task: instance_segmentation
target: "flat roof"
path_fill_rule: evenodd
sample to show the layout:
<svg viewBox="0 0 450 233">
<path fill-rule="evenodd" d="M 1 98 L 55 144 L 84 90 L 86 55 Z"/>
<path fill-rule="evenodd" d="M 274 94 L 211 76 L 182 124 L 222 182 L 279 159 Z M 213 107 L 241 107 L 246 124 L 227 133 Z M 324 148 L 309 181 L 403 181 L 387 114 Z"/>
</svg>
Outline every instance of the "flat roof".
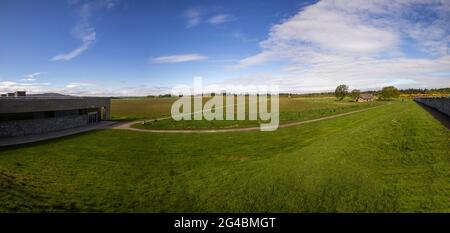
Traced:
<svg viewBox="0 0 450 233">
<path fill-rule="evenodd" d="M 86 97 L 64 96 L 59 97 L 53 96 L 49 97 L 39 96 L 21 96 L 17 97 L 0 97 L 0 113 L 19 113 L 30 112 L 53 111 L 67 110 L 82 109 L 91 108 L 106 107 L 110 108 L 110 97 Z"/>
</svg>

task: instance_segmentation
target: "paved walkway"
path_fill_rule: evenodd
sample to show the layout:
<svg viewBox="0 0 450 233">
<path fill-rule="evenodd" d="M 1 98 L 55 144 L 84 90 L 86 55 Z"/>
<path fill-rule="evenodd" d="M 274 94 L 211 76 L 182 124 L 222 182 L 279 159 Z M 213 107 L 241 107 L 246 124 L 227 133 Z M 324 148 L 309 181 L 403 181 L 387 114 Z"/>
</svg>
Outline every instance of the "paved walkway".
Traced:
<svg viewBox="0 0 450 233">
<path fill-rule="evenodd" d="M 144 121 L 137 121 L 121 123 L 116 124 L 109 127 L 114 129 L 129 130 L 133 131 L 153 133 L 215 133 L 236 132 L 255 131 L 259 131 L 260 127 L 239 128 L 227 129 L 203 129 L 181 130 L 175 130 L 153 129 L 146 129 L 132 128 L 131 125 L 150 121 L 149 119 Z M 344 113 L 343 113 L 310 120 L 283 124 L 277 128 L 286 128 L 299 125 L 310 123 L 336 118 L 353 114 L 384 106 L 385 105 L 381 105 L 373 107 Z"/>
<path fill-rule="evenodd" d="M 99 129 L 105 128 L 112 125 L 117 122 L 111 121 L 101 121 L 101 122 L 94 124 L 86 126 L 74 128 L 58 131 L 41 134 L 16 137 L 12 137 L 4 139 L 0 139 L 0 147 L 16 145 L 35 142 L 52 139 L 58 138 L 71 135 L 89 131 Z"/>
</svg>

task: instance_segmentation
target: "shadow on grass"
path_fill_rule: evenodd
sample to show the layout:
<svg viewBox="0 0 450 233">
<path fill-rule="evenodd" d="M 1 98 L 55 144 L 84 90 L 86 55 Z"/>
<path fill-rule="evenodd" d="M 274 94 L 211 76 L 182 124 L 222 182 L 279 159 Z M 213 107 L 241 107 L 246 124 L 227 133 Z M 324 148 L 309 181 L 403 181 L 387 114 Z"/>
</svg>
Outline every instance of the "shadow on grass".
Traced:
<svg viewBox="0 0 450 233">
<path fill-rule="evenodd" d="M 13 145 L 5 146 L 0 147 L 0 151 L 4 151 L 17 149 L 21 149 L 23 148 L 36 146 L 43 145 L 51 143 L 55 143 L 73 138 L 74 138 L 91 134 L 99 131 L 106 130 L 104 129 L 94 129 L 94 130 L 83 132 L 78 133 L 70 135 L 63 136 L 56 138 L 39 141 Z"/>
</svg>

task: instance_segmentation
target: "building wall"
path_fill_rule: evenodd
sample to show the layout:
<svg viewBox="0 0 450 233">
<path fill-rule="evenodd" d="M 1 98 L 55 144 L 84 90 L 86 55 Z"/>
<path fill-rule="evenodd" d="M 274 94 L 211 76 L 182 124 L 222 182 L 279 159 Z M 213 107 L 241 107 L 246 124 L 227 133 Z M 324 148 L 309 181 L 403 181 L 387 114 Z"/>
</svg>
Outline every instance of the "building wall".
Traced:
<svg viewBox="0 0 450 233">
<path fill-rule="evenodd" d="M 100 112 L 103 108 L 103 120 L 109 120 L 110 114 L 110 98 L 104 97 L 41 97 L 16 96 L 18 97 L 0 97 L 0 138 L 38 134 L 83 126 L 88 124 L 88 112 L 96 111 Z"/>
<path fill-rule="evenodd" d="M 7 121 L 0 121 L 0 138 L 18 136 L 37 134 L 60 130 L 82 126 L 87 124 L 87 115 L 74 115 L 70 116 L 66 116 L 50 118 L 45 118 L 25 120 Z"/>
<path fill-rule="evenodd" d="M 44 97 L 44 98 L 29 97 L 25 96 L 26 97 L 16 97 L 12 98 L 8 97 L 4 98 L 5 97 L 0 98 L 0 114 L 5 113 L 37 112 L 48 111 L 60 111 L 77 109 L 81 109 L 98 108 L 103 107 L 105 110 L 105 120 L 109 120 L 110 114 L 110 98 L 104 97 L 75 97 L 53 98 Z"/>
<path fill-rule="evenodd" d="M 416 98 L 415 101 L 419 102 L 435 109 L 447 115 L 448 116 L 450 116 L 450 97 L 434 97 L 432 98 Z"/>
</svg>

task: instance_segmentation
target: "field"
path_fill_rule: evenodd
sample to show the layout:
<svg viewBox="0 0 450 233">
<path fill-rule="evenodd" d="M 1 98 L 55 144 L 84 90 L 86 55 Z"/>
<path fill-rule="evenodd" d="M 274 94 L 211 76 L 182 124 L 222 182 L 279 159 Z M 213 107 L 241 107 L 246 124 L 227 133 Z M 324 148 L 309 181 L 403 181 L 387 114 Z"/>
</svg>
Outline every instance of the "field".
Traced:
<svg viewBox="0 0 450 233">
<path fill-rule="evenodd" d="M 271 132 L 244 132 L 205 134 L 161 134 L 112 129 L 107 129 L 24 146 L 0 149 L 0 212 L 10 211 L 21 212 L 57 211 L 96 212 L 450 212 L 450 132 L 412 100 L 392 102 L 376 108 L 342 117 L 286 128 Z M 314 118 L 352 109 L 363 108 L 370 105 L 314 98 L 316 99 L 283 100 L 282 115 L 295 117 L 283 117 L 284 122 Z M 165 109 L 174 99 L 164 99 L 151 103 L 140 100 L 114 100 L 112 113 L 119 119 L 150 119 L 167 115 L 170 110 Z M 168 123 L 160 128 L 174 126 Z M 144 103 L 149 106 L 139 108 Z"/>
<path fill-rule="evenodd" d="M 133 98 L 131 99 L 112 99 L 112 109 L 111 116 L 113 120 L 127 120 L 148 119 L 152 119 L 162 117 L 170 117 L 171 112 L 170 108 L 173 102 L 177 100 L 177 98 Z"/>
<path fill-rule="evenodd" d="M 144 120 L 155 119 L 164 119 L 162 120 L 149 121 L 145 124 L 135 124 L 133 127 L 145 129 L 206 129 L 233 128 L 252 127 L 260 125 L 261 121 L 254 121 L 246 120 L 242 121 L 234 120 L 212 121 L 203 120 L 199 121 L 176 121 L 172 119 L 170 111 L 171 105 L 176 99 L 174 98 L 163 98 L 159 99 L 147 98 L 142 99 L 126 100 L 114 100 L 112 103 L 112 115 L 114 119 Z M 338 101 L 333 97 L 312 98 L 300 97 L 292 98 L 280 97 L 279 102 L 279 110 L 280 124 L 314 119 L 330 115 L 348 112 L 361 109 L 373 107 L 388 103 L 387 102 L 379 101 L 363 103 L 356 103 L 347 99 L 344 101 Z M 247 97 L 245 109 L 248 110 L 249 101 Z M 206 97 L 203 102 L 209 101 Z M 237 111 L 235 106 L 235 117 Z M 228 105 L 224 101 L 224 106 Z"/>
</svg>

